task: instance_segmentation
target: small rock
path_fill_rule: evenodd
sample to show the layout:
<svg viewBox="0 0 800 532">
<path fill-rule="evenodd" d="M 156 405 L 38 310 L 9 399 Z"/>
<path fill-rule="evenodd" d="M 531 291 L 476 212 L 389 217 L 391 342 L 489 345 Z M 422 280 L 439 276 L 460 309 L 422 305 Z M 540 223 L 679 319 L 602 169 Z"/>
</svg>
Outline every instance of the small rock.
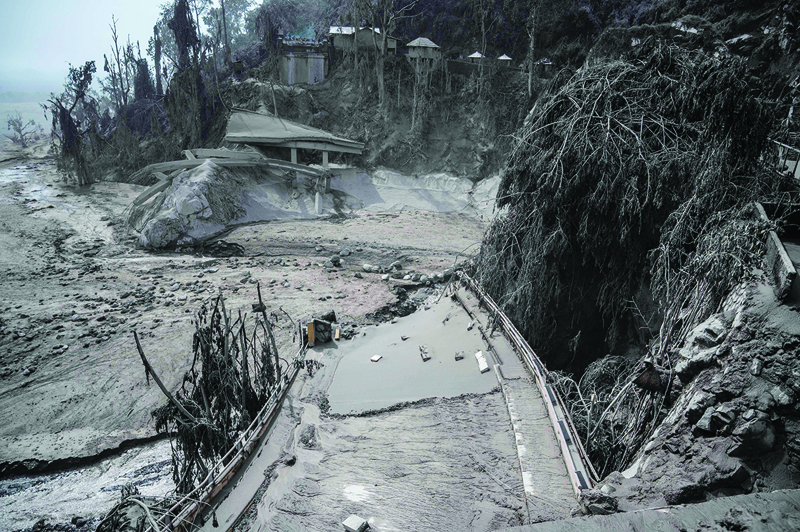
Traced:
<svg viewBox="0 0 800 532">
<path fill-rule="evenodd" d="M 750 373 L 754 376 L 759 376 L 763 367 L 763 362 L 761 359 L 755 358 L 752 362 L 750 369 Z"/>
<path fill-rule="evenodd" d="M 333 255 L 329 260 L 332 264 L 336 266 L 340 266 L 342 261 L 341 262 L 341 257 L 338 255 Z"/>
<path fill-rule="evenodd" d="M 359 279 L 363 279 L 363 275 L 359 272 L 355 272 L 354 275 L 354 277 Z"/>
<path fill-rule="evenodd" d="M 784 407 L 792 405 L 794 401 L 793 397 L 788 393 L 783 390 L 779 387 L 775 386 L 769 392 L 775 400 L 776 404 L 779 406 Z"/>
<path fill-rule="evenodd" d="M 390 264 L 390 269 L 397 270 L 401 270 L 403 267 L 401 262 L 399 261 L 394 261 L 394 262 Z"/>
<path fill-rule="evenodd" d="M 27 376 L 31 375 L 32 371 L 28 368 L 26 366 L 22 371 L 23 376 L 27 377 Z"/>
<path fill-rule="evenodd" d="M 321 252 L 323 251 L 323 247 L 321 246 L 316 246 L 315 249 L 316 252 Z"/>
<path fill-rule="evenodd" d="M 323 266 L 324 268 L 329 270 L 334 268 L 334 265 L 332 261 L 326 261 Z"/>
<path fill-rule="evenodd" d="M 339 254 L 340 256 L 345 257 L 351 255 L 352 252 L 349 249 L 345 248 L 346 249 L 342 249 Z"/>
<path fill-rule="evenodd" d="M 372 273 L 374 270 L 374 266 L 371 265 L 367 263 L 366 263 L 362 265 L 362 270 L 367 273 Z"/>
<path fill-rule="evenodd" d="M 401 339 L 402 341 L 406 341 L 409 337 L 405 335 L 401 335 Z"/>
<path fill-rule="evenodd" d="M 390 279 L 390 275 L 389 274 L 385 274 L 381 277 L 383 281 L 386 281 Z"/>
<path fill-rule="evenodd" d="M 173 292 L 178 290 L 180 287 L 180 283 L 179 283 L 175 282 L 177 283 L 172 284 L 170 288 Z"/>
</svg>

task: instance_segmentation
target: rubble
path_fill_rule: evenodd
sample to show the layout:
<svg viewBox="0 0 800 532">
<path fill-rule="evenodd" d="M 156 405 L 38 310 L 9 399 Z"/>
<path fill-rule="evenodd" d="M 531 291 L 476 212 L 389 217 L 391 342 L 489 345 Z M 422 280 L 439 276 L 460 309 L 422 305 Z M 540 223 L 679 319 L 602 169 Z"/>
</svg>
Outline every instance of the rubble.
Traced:
<svg viewBox="0 0 800 532">
<path fill-rule="evenodd" d="M 800 466 L 800 413 L 795 398 L 800 391 L 800 319 L 797 312 L 775 300 L 768 285 L 751 281 L 730 297 L 721 311 L 692 330 L 680 350 L 675 369 L 680 378 L 669 413 L 626 471 L 613 473 L 587 494 L 587 502 L 605 495 L 616 500 L 618 512 L 654 506 L 700 502 L 717 494 L 732 494 L 794 487 Z M 610 505 L 590 508 L 586 503 L 583 511 L 590 513 L 612 509 Z"/>
</svg>

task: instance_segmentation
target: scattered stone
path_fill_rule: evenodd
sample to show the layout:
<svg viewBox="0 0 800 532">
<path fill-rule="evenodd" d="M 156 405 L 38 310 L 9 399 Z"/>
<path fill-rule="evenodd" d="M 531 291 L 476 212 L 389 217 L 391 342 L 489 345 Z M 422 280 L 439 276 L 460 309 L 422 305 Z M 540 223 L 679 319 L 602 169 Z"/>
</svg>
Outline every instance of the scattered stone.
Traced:
<svg viewBox="0 0 800 532">
<path fill-rule="evenodd" d="M 402 341 L 406 341 L 409 337 L 405 335 L 401 335 L 401 339 Z"/>
<path fill-rule="evenodd" d="M 459 361 L 464 359 L 465 357 L 465 352 L 463 351 L 459 351 L 455 353 L 455 361 Z"/>
<path fill-rule="evenodd" d="M 614 498 L 597 489 L 583 490 L 580 497 L 580 503 L 587 514 L 596 515 L 606 515 L 618 512 L 618 501 Z"/>
<path fill-rule="evenodd" d="M 343 523 L 344 529 L 348 532 L 364 532 L 369 526 L 367 521 L 352 513 Z"/>
<path fill-rule="evenodd" d="M 351 253 L 350 249 L 344 248 L 346 249 L 342 249 L 339 254 L 340 256 L 345 257 L 351 255 L 352 251 Z"/>
<path fill-rule="evenodd" d="M 371 273 L 373 272 L 375 267 L 373 265 L 366 263 L 362 265 L 362 270 L 367 273 Z"/>
<path fill-rule="evenodd" d="M 321 246 L 316 246 L 315 249 L 316 252 L 321 252 L 323 251 L 323 247 Z"/>
<path fill-rule="evenodd" d="M 330 270 L 334 268 L 335 267 L 332 261 L 326 261 L 323 265 L 324 268 Z"/>
<path fill-rule="evenodd" d="M 423 363 L 428 361 L 432 358 L 431 357 L 429 353 L 428 347 L 424 345 L 419 345 L 420 355 L 422 359 Z"/>
<path fill-rule="evenodd" d="M 359 279 L 363 279 L 363 275 L 359 272 L 355 272 L 354 275 L 354 277 Z"/>
<path fill-rule="evenodd" d="M 390 264 L 390 269 L 395 270 L 402 270 L 403 267 L 401 262 L 399 261 L 394 261 L 394 262 Z"/>
<path fill-rule="evenodd" d="M 329 260 L 330 263 L 337 267 L 341 265 L 341 257 L 338 255 L 333 255 Z"/>
<path fill-rule="evenodd" d="M 170 290 L 174 292 L 175 291 L 177 291 L 180 287 L 180 283 L 176 283 L 178 282 L 171 284 Z"/>
</svg>

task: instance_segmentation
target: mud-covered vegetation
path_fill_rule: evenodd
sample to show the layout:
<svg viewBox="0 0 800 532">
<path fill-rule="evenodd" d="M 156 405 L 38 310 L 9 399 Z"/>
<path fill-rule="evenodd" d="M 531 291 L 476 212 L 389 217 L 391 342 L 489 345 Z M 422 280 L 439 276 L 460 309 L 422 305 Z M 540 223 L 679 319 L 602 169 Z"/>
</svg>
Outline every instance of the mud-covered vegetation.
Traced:
<svg viewBox="0 0 800 532">
<path fill-rule="evenodd" d="M 185 374 L 180 389 L 173 395 L 165 391 L 170 400 L 153 412 L 157 431 L 175 434 L 172 458 L 174 480 L 178 493 L 188 493 L 210 473 L 210 468 L 232 448 L 238 437 L 250 424 L 278 386 L 289 363 L 279 356 L 272 330 L 272 323 L 278 319 L 277 314 L 269 317 L 259 294 L 259 304 L 253 304 L 255 317 L 249 326 L 246 313 L 235 318 L 225 307 L 224 299 L 221 294 L 212 303 L 202 305 L 196 317 L 196 329 L 193 339 L 193 360 L 190 370 Z M 147 361 L 137 338 L 136 343 L 149 376 L 157 377 Z"/>
<path fill-rule="evenodd" d="M 609 58 L 600 49 L 591 53 L 591 61 L 575 74 L 562 70 L 536 102 L 516 138 L 503 173 L 497 203 L 501 213 L 487 233 L 476 266 L 480 282 L 501 305 L 550 366 L 577 373 L 576 382 L 562 374 L 557 383 L 571 403 L 573 418 L 599 468 L 609 472 L 625 466 L 663 417 L 672 389 L 676 350 L 695 326 L 717 311 L 730 290 L 760 266 L 769 225 L 750 207 L 754 201 L 781 203 L 796 197 L 796 187 L 787 175 L 776 172 L 771 140 L 793 137 L 798 126 L 790 119 L 797 94 L 791 67 L 781 72 L 730 51 L 719 38 L 719 27 L 673 5 L 672 16 L 684 16 L 681 23 L 659 29 L 619 29 L 608 32 L 599 44 L 625 40 L 627 52 Z M 769 59 L 772 66 L 797 56 L 797 42 L 785 37 Z M 755 22 L 749 11 L 719 13 L 709 7 L 716 23 Z M 647 15 L 657 22 L 670 2 L 663 2 Z M 796 6 L 778 7 L 784 17 L 792 17 Z M 780 24 L 770 31 L 780 36 Z"/>
</svg>

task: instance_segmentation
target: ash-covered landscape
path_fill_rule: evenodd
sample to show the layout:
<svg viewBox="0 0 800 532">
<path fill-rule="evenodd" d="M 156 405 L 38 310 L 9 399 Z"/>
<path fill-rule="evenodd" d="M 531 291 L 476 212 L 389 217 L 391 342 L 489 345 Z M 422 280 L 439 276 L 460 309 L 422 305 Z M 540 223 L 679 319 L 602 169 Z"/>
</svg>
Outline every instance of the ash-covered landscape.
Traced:
<svg viewBox="0 0 800 532">
<path fill-rule="evenodd" d="M 0 112 L 6 126 L 0 149 L 0 529 L 12 531 L 432 531 L 711 530 L 800 530 L 800 136 L 796 107 L 800 96 L 799 3 L 656 0 L 173 0 L 162 2 L 13 3 L 0 23 Z"/>
</svg>

